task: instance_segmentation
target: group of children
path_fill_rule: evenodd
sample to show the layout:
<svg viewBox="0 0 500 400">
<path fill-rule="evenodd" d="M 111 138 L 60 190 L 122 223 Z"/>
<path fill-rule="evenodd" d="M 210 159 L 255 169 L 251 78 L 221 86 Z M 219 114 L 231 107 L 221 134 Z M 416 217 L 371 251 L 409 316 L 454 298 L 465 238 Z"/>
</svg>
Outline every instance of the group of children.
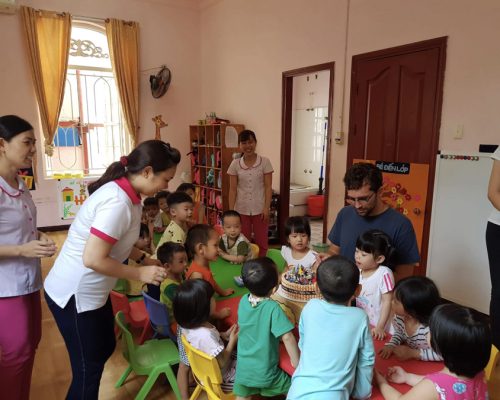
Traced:
<svg viewBox="0 0 500 400">
<path fill-rule="evenodd" d="M 270 396 L 286 394 L 289 399 L 331 399 L 366 398 L 370 396 L 373 376 L 385 398 L 397 398 L 401 395 L 386 382 L 406 382 L 414 387 L 405 397 L 424 399 L 485 399 L 488 393 L 482 371 L 489 360 L 491 337 L 488 322 L 476 311 L 453 304 L 442 305 L 438 289 L 430 279 L 423 277 L 409 277 L 395 284 L 390 261 L 393 251 L 389 238 L 382 231 L 369 231 L 362 234 L 356 244 L 355 264 L 341 256 L 332 256 L 321 261 L 316 253 L 310 249 L 310 227 L 306 218 L 292 216 L 286 224 L 288 244 L 281 249 L 289 269 L 296 266 L 313 271 L 319 298 L 308 301 L 302 311 L 298 325 L 298 344 L 295 336 L 296 330 L 279 304 L 271 298 L 280 283 L 280 275 L 275 264 L 268 258 L 253 259 L 249 241 L 241 233 L 241 219 L 236 211 L 225 211 L 222 223 L 224 233 L 221 238 L 214 228 L 204 224 L 192 224 L 194 201 L 184 192 L 174 192 L 166 198 L 170 221 L 162 235 L 155 254 L 167 271 L 167 277 L 160 287 L 160 299 L 167 305 L 172 321 L 176 321 L 178 342 L 181 361 L 178 373 L 178 385 L 183 398 L 188 398 L 189 364 L 180 339 L 182 335 L 196 348 L 218 359 L 224 380 L 223 389 L 232 390 L 241 400 L 255 395 Z M 208 265 L 219 256 L 233 263 L 243 263 L 241 280 L 250 293 L 240 299 L 237 324 L 222 332 L 217 331 L 218 321 L 231 315 L 229 309 L 216 310 L 213 295 L 226 296 L 233 294 L 233 289 L 222 289 L 215 281 Z M 394 356 L 399 360 L 416 359 L 427 361 L 444 361 L 445 367 L 441 372 L 422 377 L 407 373 L 399 367 L 390 368 L 385 377 L 373 369 L 375 356 L 372 338 L 383 339 L 387 332 L 393 335 L 380 352 L 382 359 Z M 280 339 L 284 344 L 296 372 L 290 377 L 278 367 Z M 148 210 L 149 224 L 156 217 L 153 210 Z"/>
</svg>

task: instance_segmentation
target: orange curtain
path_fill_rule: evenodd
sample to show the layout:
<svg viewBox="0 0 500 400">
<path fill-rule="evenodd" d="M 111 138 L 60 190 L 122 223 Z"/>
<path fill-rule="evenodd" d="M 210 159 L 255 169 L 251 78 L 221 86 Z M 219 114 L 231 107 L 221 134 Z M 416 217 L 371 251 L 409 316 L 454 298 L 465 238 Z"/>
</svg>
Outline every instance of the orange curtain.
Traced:
<svg viewBox="0 0 500 400">
<path fill-rule="evenodd" d="M 137 142 L 139 126 L 139 68 L 138 45 L 138 23 L 134 22 L 130 22 L 114 19 L 108 19 L 106 22 L 106 30 L 111 59 L 120 98 L 122 109 L 126 124 L 134 146 Z"/>
<path fill-rule="evenodd" d="M 64 96 L 64 92 L 70 43 L 71 27 L 71 16 L 66 13 L 57 13 L 46 11 L 36 10 L 31 7 L 21 7 L 28 48 L 29 57 L 36 96 L 39 108 L 44 138 L 44 150 L 47 155 L 52 156 L 53 152 L 53 139 L 57 129 L 60 112 Z"/>
</svg>

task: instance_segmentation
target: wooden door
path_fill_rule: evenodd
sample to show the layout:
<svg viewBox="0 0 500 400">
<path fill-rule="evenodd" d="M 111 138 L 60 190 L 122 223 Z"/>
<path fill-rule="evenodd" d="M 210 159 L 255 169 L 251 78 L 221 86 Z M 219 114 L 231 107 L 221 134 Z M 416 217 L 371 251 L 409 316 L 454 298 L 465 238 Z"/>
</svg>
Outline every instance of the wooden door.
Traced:
<svg viewBox="0 0 500 400">
<path fill-rule="evenodd" d="M 350 115 L 348 147 L 348 167 L 356 159 L 381 160 L 391 162 L 420 163 L 429 165 L 429 178 L 427 183 L 427 197 L 421 254 L 421 268 L 417 273 L 425 273 L 434 172 L 436 155 L 438 147 L 446 46 L 446 37 L 426 41 L 360 55 L 353 56 L 352 71 Z"/>
</svg>

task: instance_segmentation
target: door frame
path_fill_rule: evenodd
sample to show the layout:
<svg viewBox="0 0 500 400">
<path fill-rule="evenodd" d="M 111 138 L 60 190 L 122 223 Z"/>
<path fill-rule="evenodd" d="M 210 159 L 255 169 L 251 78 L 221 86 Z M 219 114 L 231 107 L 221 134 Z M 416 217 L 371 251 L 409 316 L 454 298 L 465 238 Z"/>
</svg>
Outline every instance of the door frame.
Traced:
<svg viewBox="0 0 500 400">
<path fill-rule="evenodd" d="M 419 267 L 415 269 L 415 275 L 426 275 L 430 227 L 436 163 L 436 159 L 439 148 L 439 140 L 443 97 L 444 75 L 445 71 L 447 42 L 448 36 L 436 38 L 361 54 L 352 57 L 351 78 L 351 92 L 349 114 L 349 133 L 354 132 L 355 99 L 352 95 L 356 90 L 356 79 L 359 63 L 362 61 L 367 61 L 413 53 L 425 50 L 435 49 L 439 49 L 439 58 L 438 65 L 436 98 L 432 130 L 431 157 L 429 164 L 429 173 L 422 242 Z M 347 162 L 346 169 L 352 165 L 353 155 L 353 149 L 348 140 L 347 157 Z"/>
<path fill-rule="evenodd" d="M 323 243 L 325 240 L 327 232 L 329 182 L 330 172 L 331 135 L 333 114 L 334 71 L 335 62 L 329 62 L 282 72 L 282 130 L 281 139 L 280 176 L 279 227 L 279 237 L 282 244 L 286 243 L 284 228 L 285 222 L 289 215 L 290 191 L 290 173 L 292 128 L 293 98 L 293 78 L 299 76 L 327 70 L 330 72 L 329 83 L 328 106 L 327 131 L 324 176 L 324 186 L 325 202 L 323 216 Z"/>
</svg>

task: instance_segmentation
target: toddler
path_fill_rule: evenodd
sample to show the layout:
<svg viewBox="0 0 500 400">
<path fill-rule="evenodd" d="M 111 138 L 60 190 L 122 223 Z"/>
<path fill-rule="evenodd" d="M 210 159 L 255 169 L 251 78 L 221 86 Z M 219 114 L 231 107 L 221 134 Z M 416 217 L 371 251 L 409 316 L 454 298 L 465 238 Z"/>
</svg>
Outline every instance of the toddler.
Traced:
<svg viewBox="0 0 500 400">
<path fill-rule="evenodd" d="M 380 340 L 384 338 L 386 331 L 391 331 L 390 319 L 391 309 L 392 292 L 394 288 L 394 279 L 392 271 L 388 267 L 381 265 L 385 262 L 388 262 L 394 250 L 391 245 L 389 237 L 383 232 L 378 230 L 371 230 L 365 232 L 359 236 L 356 243 L 355 258 L 356 265 L 360 270 L 360 283 L 362 287 L 361 292 L 356 299 L 356 303 L 357 307 L 364 309 L 368 316 L 372 328 L 371 332 L 373 337 Z"/>
<path fill-rule="evenodd" d="M 488 390 L 485 378 L 484 369 L 488 363 L 492 345 L 492 338 L 488 318 L 475 310 L 455 304 L 444 304 L 435 308 L 431 315 L 429 323 L 430 335 L 430 343 L 434 351 L 442 356 L 445 366 L 443 370 L 424 376 L 408 373 L 400 367 L 392 367 L 388 369 L 387 378 L 376 371 L 376 381 L 385 400 L 400 399 L 439 400 L 488 400 Z M 396 383 L 405 383 L 413 387 L 409 392 L 403 395 L 396 389 L 387 384 L 387 380 Z"/>
<path fill-rule="evenodd" d="M 206 224 L 207 222 L 205 212 L 206 208 L 204 204 L 200 201 L 196 201 L 195 196 L 196 190 L 195 186 L 191 183 L 181 183 L 177 189 L 177 191 L 186 193 L 192 198 L 193 204 L 193 213 L 190 221 L 191 225 L 198 224 Z"/>
<path fill-rule="evenodd" d="M 188 222 L 191 217 L 193 209 L 193 203 L 191 197 L 185 193 L 181 192 L 175 192 L 168 195 L 167 202 L 171 220 L 158 243 L 157 247 L 159 247 L 166 242 L 174 242 L 184 244 L 186 237 L 186 233 L 188 229 Z"/>
<path fill-rule="evenodd" d="M 222 224 L 224 231 L 224 233 L 220 239 L 219 244 L 219 255 L 224 259 L 232 263 L 240 264 L 249 259 L 252 258 L 252 252 L 249 240 L 241 233 L 241 216 L 237 211 L 229 210 L 222 213 Z"/>
<path fill-rule="evenodd" d="M 175 317 L 179 325 L 178 343 L 180 356 L 180 361 L 177 377 L 179 389 L 183 398 L 189 398 L 188 389 L 189 364 L 182 344 L 181 335 L 195 348 L 217 359 L 223 378 L 223 383 L 220 387 L 225 391 L 231 391 L 234 380 L 236 364 L 236 358 L 232 354 L 237 342 L 238 328 L 235 324 L 225 332 L 221 333 L 209 322 L 209 318 L 215 307 L 215 302 L 213 298 L 214 291 L 212 286 L 206 281 L 199 279 L 193 279 L 184 282 L 179 286 L 173 301 L 173 308 Z M 227 341 L 226 347 L 222 339 Z"/>
<path fill-rule="evenodd" d="M 183 282 L 183 274 L 187 266 L 187 255 L 183 245 L 172 242 L 167 242 L 158 248 L 157 255 L 158 259 L 166 270 L 166 277 L 160 285 L 160 301 L 167 306 L 169 316 L 169 320 L 171 324 L 175 323 L 172 304 L 179 285 Z"/>
<path fill-rule="evenodd" d="M 430 316 L 432 312 L 441 302 L 441 300 L 438 289 L 432 280 L 426 277 L 418 276 L 412 276 L 399 281 L 396 285 L 394 291 L 394 296 L 392 300 L 392 310 L 395 315 L 393 321 L 394 334 L 389 342 L 380 351 L 381 358 L 389 358 L 393 353 L 399 360 L 418 359 L 425 361 L 441 361 L 442 357 L 433 351 L 427 340 L 429 329 L 428 325 Z"/>
<path fill-rule="evenodd" d="M 365 399 L 371 395 L 373 369 L 375 358 L 374 349 L 367 316 L 362 310 L 349 306 L 352 299 L 360 292 L 359 279 L 360 272 L 352 262 L 343 256 L 336 255 L 324 260 L 317 269 L 317 285 L 324 299 L 312 299 L 305 305 L 299 321 L 299 347 L 301 351 L 299 365 L 292 377 L 292 384 L 287 398 L 292 400 L 296 399 L 311 400 L 350 399 L 348 398 Z"/>
<path fill-rule="evenodd" d="M 167 202 L 167 199 L 171 192 L 167 191 L 159 191 L 155 196 L 155 197 L 158 201 L 158 205 L 161 211 L 160 215 L 162 220 L 163 227 L 167 227 L 169 225 L 170 221 L 170 217 L 169 210 Z"/>
<path fill-rule="evenodd" d="M 278 272 L 275 264 L 267 257 L 246 261 L 242 266 L 242 277 L 245 285 L 251 293 L 242 297 L 239 304 L 238 313 L 239 338 L 238 343 L 238 363 L 233 391 L 237 395 L 237 399 L 245 399 L 256 394 L 269 397 L 287 393 L 290 386 L 290 377 L 279 368 L 279 342 L 281 338 L 289 355 L 293 366 L 297 365 L 299 354 L 295 337 L 292 332 L 294 327 L 276 302 L 270 298 L 278 283 Z"/>
<path fill-rule="evenodd" d="M 154 232 L 163 232 L 164 228 L 163 229 L 163 224 L 158 203 L 158 200 L 154 197 L 147 197 L 143 202 L 143 207 L 148 217 L 148 222 L 153 223 Z"/>
<path fill-rule="evenodd" d="M 150 255 L 151 249 L 151 241 L 150 232 L 147 225 L 141 223 L 140 228 L 139 238 L 136 242 L 134 246 L 143 252 L 140 258 L 136 260 L 134 260 L 131 258 L 128 259 L 128 265 L 133 266 L 139 267 L 143 265 L 144 259 Z M 141 295 L 144 284 L 144 282 L 126 279 L 125 281 L 127 286 L 125 295 L 129 296 L 137 296 Z M 120 279 L 117 281 L 122 282 L 122 280 Z"/>
</svg>

